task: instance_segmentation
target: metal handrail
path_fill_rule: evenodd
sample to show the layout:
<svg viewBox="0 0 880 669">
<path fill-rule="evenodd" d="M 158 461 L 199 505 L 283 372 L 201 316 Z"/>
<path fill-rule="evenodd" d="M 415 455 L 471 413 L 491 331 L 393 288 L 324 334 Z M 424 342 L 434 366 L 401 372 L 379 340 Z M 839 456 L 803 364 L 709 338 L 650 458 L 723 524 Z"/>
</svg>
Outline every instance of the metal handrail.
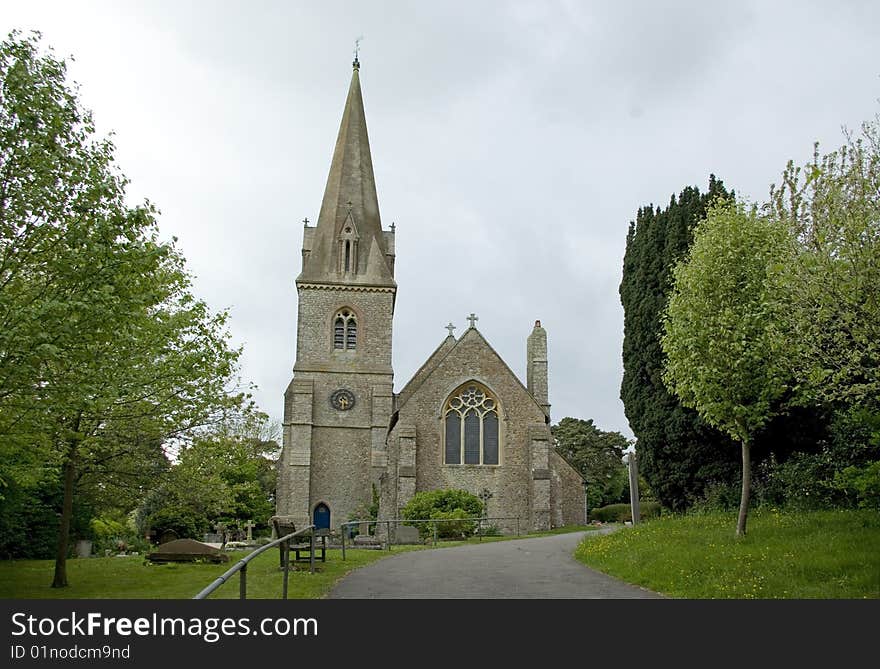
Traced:
<svg viewBox="0 0 880 669">
<path fill-rule="evenodd" d="M 240 572 L 240 599 L 246 599 L 247 586 L 246 582 L 247 564 L 261 554 L 271 548 L 284 544 L 282 548 L 283 556 L 282 564 L 283 574 L 283 599 L 287 599 L 287 591 L 289 568 L 289 544 L 292 539 L 309 534 L 311 555 L 310 568 L 314 574 L 315 526 L 312 525 L 279 538 L 255 550 L 241 560 L 192 598 L 198 600 L 205 599 L 218 588 L 229 580 L 236 572 Z"/>
<path fill-rule="evenodd" d="M 516 521 L 515 532 L 516 536 L 520 536 L 520 517 L 484 517 L 477 517 L 438 519 L 369 519 L 348 521 L 340 524 L 341 537 L 342 559 L 346 560 L 346 535 L 345 528 L 348 526 L 362 524 L 388 524 L 388 537 L 386 543 L 387 550 L 391 551 L 391 524 L 428 523 L 434 523 L 433 531 L 433 545 L 436 546 L 438 541 L 437 524 L 442 523 L 465 521 L 485 521 L 512 520 Z M 479 539 L 482 540 L 482 522 L 477 525 Z"/>
</svg>

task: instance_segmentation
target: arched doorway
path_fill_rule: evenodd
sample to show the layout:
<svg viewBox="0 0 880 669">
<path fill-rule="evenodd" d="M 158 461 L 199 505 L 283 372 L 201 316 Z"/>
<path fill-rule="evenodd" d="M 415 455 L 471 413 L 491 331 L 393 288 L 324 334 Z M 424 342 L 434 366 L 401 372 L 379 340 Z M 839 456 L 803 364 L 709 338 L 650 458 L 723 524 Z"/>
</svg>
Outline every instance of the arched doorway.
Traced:
<svg viewBox="0 0 880 669">
<path fill-rule="evenodd" d="M 331 513 L 329 508 L 325 503 L 321 502 L 314 508 L 313 515 L 313 524 L 316 529 L 330 529 Z"/>
</svg>

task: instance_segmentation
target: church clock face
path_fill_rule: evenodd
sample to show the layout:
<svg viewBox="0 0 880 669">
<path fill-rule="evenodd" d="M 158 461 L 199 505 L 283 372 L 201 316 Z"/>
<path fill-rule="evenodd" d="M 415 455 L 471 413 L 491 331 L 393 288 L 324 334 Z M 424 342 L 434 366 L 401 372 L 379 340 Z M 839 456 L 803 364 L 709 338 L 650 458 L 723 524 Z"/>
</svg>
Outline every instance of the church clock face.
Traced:
<svg viewBox="0 0 880 669">
<path fill-rule="evenodd" d="M 331 394 L 330 399 L 331 406 L 337 410 L 344 411 L 350 410 L 355 404 L 355 396 L 350 390 L 344 389 L 338 389 Z"/>
</svg>

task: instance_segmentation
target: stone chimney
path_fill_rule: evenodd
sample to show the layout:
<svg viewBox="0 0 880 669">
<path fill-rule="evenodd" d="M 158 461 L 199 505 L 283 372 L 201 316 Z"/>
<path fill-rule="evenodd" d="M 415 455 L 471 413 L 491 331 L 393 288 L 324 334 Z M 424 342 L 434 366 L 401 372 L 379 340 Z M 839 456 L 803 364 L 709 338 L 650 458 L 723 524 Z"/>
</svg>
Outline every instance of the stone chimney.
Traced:
<svg viewBox="0 0 880 669">
<path fill-rule="evenodd" d="M 527 340 L 527 388 L 537 402 L 549 416 L 550 406 L 548 399 L 548 372 L 547 349 L 547 333 L 541 326 L 541 322 L 537 319 L 533 330 Z"/>
</svg>

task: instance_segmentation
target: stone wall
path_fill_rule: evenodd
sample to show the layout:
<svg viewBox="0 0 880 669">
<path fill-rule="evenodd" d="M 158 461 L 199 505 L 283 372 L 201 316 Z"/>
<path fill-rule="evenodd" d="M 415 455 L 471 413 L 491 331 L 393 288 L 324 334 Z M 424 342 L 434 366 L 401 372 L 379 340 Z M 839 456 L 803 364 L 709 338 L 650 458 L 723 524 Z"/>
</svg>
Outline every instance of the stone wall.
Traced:
<svg viewBox="0 0 880 669">
<path fill-rule="evenodd" d="M 294 370 L 346 372 L 350 373 L 373 372 L 391 374 L 392 338 L 392 321 L 394 305 L 394 289 L 298 288 L 299 301 L 297 331 L 297 357 Z M 333 323 L 336 313 L 344 307 L 350 308 L 356 314 L 358 330 L 357 350 L 353 351 L 334 350 L 333 345 Z"/>
<path fill-rule="evenodd" d="M 578 471 L 556 452 L 552 450 L 551 455 L 552 488 L 553 504 L 554 509 L 553 526 L 557 527 L 567 525 L 580 525 L 584 523 L 584 493 L 582 479 Z"/>
</svg>

